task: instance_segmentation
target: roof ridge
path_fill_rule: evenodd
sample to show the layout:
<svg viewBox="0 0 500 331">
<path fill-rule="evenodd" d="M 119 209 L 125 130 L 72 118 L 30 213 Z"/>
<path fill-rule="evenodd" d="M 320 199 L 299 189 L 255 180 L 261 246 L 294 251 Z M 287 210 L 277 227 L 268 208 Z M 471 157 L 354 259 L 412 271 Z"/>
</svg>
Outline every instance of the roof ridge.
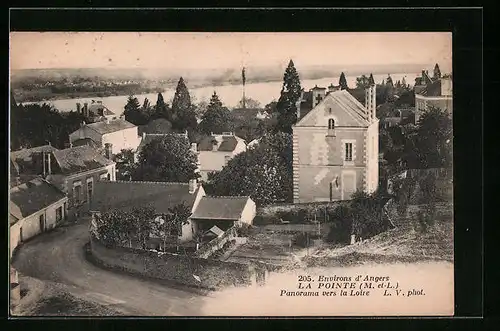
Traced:
<svg viewBox="0 0 500 331">
<path fill-rule="evenodd" d="M 251 197 L 249 196 L 205 196 L 202 198 L 212 198 L 216 199 L 221 198 L 238 199 L 247 198 L 247 199 Z"/>
<path fill-rule="evenodd" d="M 114 181 L 103 181 L 99 183 L 119 183 L 123 184 L 124 183 L 147 184 L 154 184 L 173 185 L 184 185 L 188 186 L 189 184 L 190 183 L 176 182 L 170 182 L 150 181 L 129 181 L 118 180 Z"/>
</svg>

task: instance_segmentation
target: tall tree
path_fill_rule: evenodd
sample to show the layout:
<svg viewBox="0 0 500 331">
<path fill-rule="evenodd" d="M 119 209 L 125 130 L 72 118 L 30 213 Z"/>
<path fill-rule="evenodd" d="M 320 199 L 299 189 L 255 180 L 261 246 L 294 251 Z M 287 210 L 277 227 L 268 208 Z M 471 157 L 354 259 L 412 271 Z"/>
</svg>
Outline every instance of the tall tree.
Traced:
<svg viewBox="0 0 500 331">
<path fill-rule="evenodd" d="M 436 62 L 434 69 L 433 75 L 433 79 L 437 79 L 441 78 L 441 72 L 438 64 Z"/>
<path fill-rule="evenodd" d="M 134 152 L 130 149 L 125 149 L 119 153 L 114 156 L 114 160 L 116 164 L 117 179 L 120 180 L 130 181 L 132 174 L 134 170 L 135 166 Z"/>
<path fill-rule="evenodd" d="M 173 99 L 172 104 L 172 121 L 171 119 L 172 125 L 176 121 L 180 114 L 191 109 L 191 98 L 189 92 L 182 76 L 181 78 L 180 76 Z"/>
<path fill-rule="evenodd" d="M 191 150 L 189 140 L 178 135 L 167 135 L 152 141 L 145 146 L 140 153 L 137 167 L 134 170 L 132 177 L 133 180 L 157 181 L 168 182 L 186 182 L 197 177 L 195 171 L 197 168 L 197 156 Z"/>
<path fill-rule="evenodd" d="M 346 78 L 344 72 L 342 72 L 339 79 L 339 84 L 341 88 L 341 90 L 347 90 L 348 88 L 348 86 Z"/>
<path fill-rule="evenodd" d="M 199 127 L 200 131 L 206 134 L 214 133 L 231 132 L 234 130 L 234 125 L 231 113 L 226 107 L 224 107 L 215 91 L 212 96 L 209 104 L 207 108 L 202 117 Z"/>
<path fill-rule="evenodd" d="M 287 133 L 292 133 L 292 127 L 297 121 L 297 102 L 301 96 L 302 88 L 301 88 L 299 75 L 294 65 L 293 60 L 290 60 L 288 66 L 285 71 L 283 81 L 283 85 L 277 105 L 278 117 L 277 130 Z"/>
<path fill-rule="evenodd" d="M 167 120 L 170 122 L 172 118 L 171 110 L 167 104 L 165 102 L 162 93 L 158 93 L 157 99 L 156 103 L 154 107 L 154 111 L 153 118 L 155 119 L 162 118 Z"/>
<path fill-rule="evenodd" d="M 363 74 L 362 76 L 356 78 L 356 88 L 365 90 L 369 85 L 370 87 L 370 78 L 367 76 Z"/>
<path fill-rule="evenodd" d="M 131 94 L 128 98 L 127 103 L 124 108 L 125 110 L 124 112 L 125 120 L 133 124 L 138 125 L 143 125 L 147 123 L 148 119 L 142 111 L 140 104 L 137 98 L 132 95 Z"/>
<path fill-rule="evenodd" d="M 405 77 L 403 77 L 401 83 L 402 87 L 406 89 L 407 87 L 407 85 Z"/>
<path fill-rule="evenodd" d="M 173 129 L 177 131 L 183 131 L 189 129 L 193 130 L 196 129 L 197 123 L 195 108 L 192 104 L 190 95 L 186 85 L 185 84 L 184 79 L 180 76 L 176 89 L 172 103 L 171 118 L 170 120 L 172 124 Z"/>
<path fill-rule="evenodd" d="M 392 78 L 389 73 L 388 76 L 386 80 L 386 85 L 390 85 L 388 86 L 392 87 L 394 86 Z"/>
</svg>

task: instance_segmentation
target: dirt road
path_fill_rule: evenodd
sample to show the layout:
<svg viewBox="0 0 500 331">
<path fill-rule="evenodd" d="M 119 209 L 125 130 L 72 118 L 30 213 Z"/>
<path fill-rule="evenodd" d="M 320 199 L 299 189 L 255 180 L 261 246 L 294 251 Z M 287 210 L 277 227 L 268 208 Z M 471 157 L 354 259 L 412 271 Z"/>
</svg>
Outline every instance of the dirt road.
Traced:
<svg viewBox="0 0 500 331">
<path fill-rule="evenodd" d="M 88 223 L 83 223 L 57 229 L 52 232 L 41 235 L 21 247 L 13 263 L 15 268 L 22 274 L 52 283 L 56 283 L 71 294 L 81 299 L 105 305 L 126 315 L 145 316 L 202 316 L 202 308 L 207 298 L 186 290 L 167 287 L 154 282 L 142 280 L 131 276 L 102 269 L 92 264 L 86 260 L 83 247 L 88 241 Z"/>
</svg>

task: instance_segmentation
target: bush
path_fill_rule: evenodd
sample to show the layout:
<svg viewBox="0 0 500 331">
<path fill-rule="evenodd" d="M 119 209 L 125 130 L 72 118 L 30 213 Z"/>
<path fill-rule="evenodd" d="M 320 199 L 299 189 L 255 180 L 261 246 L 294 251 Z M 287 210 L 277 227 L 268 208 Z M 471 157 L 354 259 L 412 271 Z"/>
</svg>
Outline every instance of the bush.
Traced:
<svg viewBox="0 0 500 331">
<path fill-rule="evenodd" d="M 328 210 L 328 217 L 331 224 L 330 230 L 327 236 L 326 241 L 333 243 L 349 243 L 352 230 L 352 220 L 351 209 L 346 206 L 340 206 L 334 210 Z"/>
<path fill-rule="evenodd" d="M 251 226 L 250 226 L 247 224 L 243 224 L 242 226 L 237 228 L 236 232 L 237 232 L 238 237 L 247 237 L 250 235 L 251 231 Z"/>
<path fill-rule="evenodd" d="M 292 240 L 293 244 L 304 248 L 308 246 L 308 235 L 305 233 L 300 233 L 296 235 L 295 235 Z"/>
</svg>

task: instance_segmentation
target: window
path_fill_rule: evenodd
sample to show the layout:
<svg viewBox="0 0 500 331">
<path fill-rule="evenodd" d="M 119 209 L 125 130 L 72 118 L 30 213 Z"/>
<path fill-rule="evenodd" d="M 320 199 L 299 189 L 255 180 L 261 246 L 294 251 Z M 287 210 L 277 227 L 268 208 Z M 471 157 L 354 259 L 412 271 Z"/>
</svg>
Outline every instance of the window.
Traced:
<svg viewBox="0 0 500 331">
<path fill-rule="evenodd" d="M 352 161 L 353 159 L 352 154 L 353 144 L 351 143 L 345 143 L 345 161 Z"/>
<path fill-rule="evenodd" d="M 335 125 L 335 123 L 334 119 L 329 119 L 328 122 L 328 128 L 329 130 L 334 129 Z"/>
<path fill-rule="evenodd" d="M 73 193 L 74 203 L 78 204 L 82 200 L 81 191 L 81 185 L 75 185 L 73 189 Z"/>
<path fill-rule="evenodd" d="M 60 222 L 62 220 L 63 216 L 62 206 L 56 209 L 56 222 Z"/>
<path fill-rule="evenodd" d="M 90 202 L 93 195 L 93 182 L 92 178 L 88 179 L 87 180 L 87 197 Z"/>
<path fill-rule="evenodd" d="M 329 108 L 329 114 L 332 114 L 332 110 L 333 109 Z"/>
</svg>

